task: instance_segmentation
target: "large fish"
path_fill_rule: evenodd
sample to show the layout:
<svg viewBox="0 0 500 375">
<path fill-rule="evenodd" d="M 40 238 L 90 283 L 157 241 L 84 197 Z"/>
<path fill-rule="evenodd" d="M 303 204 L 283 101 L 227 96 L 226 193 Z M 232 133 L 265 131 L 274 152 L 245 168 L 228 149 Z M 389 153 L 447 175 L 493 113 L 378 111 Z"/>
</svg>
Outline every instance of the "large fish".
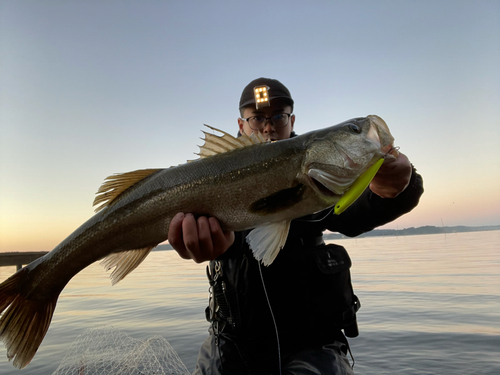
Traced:
<svg viewBox="0 0 500 375">
<path fill-rule="evenodd" d="M 8 357 L 18 369 L 25 367 L 33 358 L 47 331 L 60 293 L 72 277 L 87 266 L 100 259 L 108 270 L 115 268 L 110 276 L 113 284 L 119 281 L 139 265 L 156 245 L 166 240 L 170 221 L 177 212 L 190 212 L 196 215 L 210 215 L 218 218 L 223 229 L 236 231 L 253 228 L 247 239 L 256 257 L 267 265 L 271 263 L 285 242 L 291 220 L 333 206 L 358 177 L 383 156 L 394 142 L 386 123 L 376 115 L 347 121 L 338 125 L 304 134 L 287 140 L 268 142 L 261 136 L 244 136 L 236 138 L 220 130 L 221 136 L 205 132 L 205 144 L 200 147 L 200 159 L 171 168 L 142 170 L 108 177 L 99 190 L 95 202 L 97 213 L 49 253 L 21 269 L 0 285 L 0 339 L 6 344 Z"/>
</svg>

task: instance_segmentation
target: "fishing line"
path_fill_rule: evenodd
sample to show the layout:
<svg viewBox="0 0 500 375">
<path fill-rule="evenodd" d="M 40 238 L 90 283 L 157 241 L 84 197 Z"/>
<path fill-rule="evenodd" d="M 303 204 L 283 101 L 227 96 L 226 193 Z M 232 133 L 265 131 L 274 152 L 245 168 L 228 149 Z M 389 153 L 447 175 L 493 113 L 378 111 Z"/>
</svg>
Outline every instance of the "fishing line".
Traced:
<svg viewBox="0 0 500 375">
<path fill-rule="evenodd" d="M 309 222 L 313 223 L 315 222 L 319 222 L 323 220 L 328 216 L 330 215 L 333 210 L 334 210 L 335 206 L 332 206 L 321 218 L 317 219 L 295 219 L 292 221 L 299 222 Z"/>
<path fill-rule="evenodd" d="M 278 352 L 278 353 L 279 375 L 281 375 L 281 351 L 280 347 L 279 334 L 275 318 L 270 302 L 266 288 L 261 268 L 261 263 L 257 262 L 258 264 L 261 280 L 266 298 L 273 322 L 275 330 L 277 342 Z"/>
<path fill-rule="evenodd" d="M 276 321 L 268 295 L 263 276 L 260 262 L 258 262 L 259 271 L 265 295 L 270 311 L 274 326 L 276 335 L 278 350 L 279 370 L 279 374 L 281 375 L 281 351 L 280 347 L 279 334 Z M 315 219 L 296 219 L 293 221 L 300 222 L 311 222 L 309 223 L 319 222 L 323 220 L 330 215 L 333 210 L 334 210 L 335 206 L 332 206 L 321 218 Z M 391 151 L 398 151 L 400 147 L 393 147 L 384 155 L 384 159 Z M 352 359 L 353 363 L 352 368 L 354 367 L 354 358 L 351 351 L 349 344 L 348 343 L 347 347 Z"/>
</svg>

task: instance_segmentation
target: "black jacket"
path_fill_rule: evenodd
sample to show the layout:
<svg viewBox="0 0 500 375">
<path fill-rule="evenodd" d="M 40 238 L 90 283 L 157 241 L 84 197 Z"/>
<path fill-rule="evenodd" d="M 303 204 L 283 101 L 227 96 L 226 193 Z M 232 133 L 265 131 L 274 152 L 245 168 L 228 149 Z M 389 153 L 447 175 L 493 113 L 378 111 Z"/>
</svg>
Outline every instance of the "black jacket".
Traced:
<svg viewBox="0 0 500 375">
<path fill-rule="evenodd" d="M 360 306 L 352 289 L 349 270 L 351 265 L 349 257 L 343 247 L 322 244 L 322 234 L 325 229 L 353 237 L 385 224 L 410 211 L 416 206 L 423 191 L 422 177 L 414 170 L 408 187 L 395 199 L 383 199 L 367 189 L 358 200 L 341 215 L 335 215 L 331 209 L 292 221 L 287 242 L 273 263 L 269 267 L 262 266 L 254 259 L 245 239 L 248 232 L 236 232 L 235 241 L 228 251 L 215 261 L 210 262 L 208 269 L 213 295 L 207 313 L 207 319 L 213 322 L 209 337 L 201 350 L 196 373 L 207 374 L 271 373 L 277 364 L 279 339 L 280 355 L 283 359 L 302 349 L 335 342 L 347 342 L 341 330 L 355 329 L 355 312 Z"/>
</svg>

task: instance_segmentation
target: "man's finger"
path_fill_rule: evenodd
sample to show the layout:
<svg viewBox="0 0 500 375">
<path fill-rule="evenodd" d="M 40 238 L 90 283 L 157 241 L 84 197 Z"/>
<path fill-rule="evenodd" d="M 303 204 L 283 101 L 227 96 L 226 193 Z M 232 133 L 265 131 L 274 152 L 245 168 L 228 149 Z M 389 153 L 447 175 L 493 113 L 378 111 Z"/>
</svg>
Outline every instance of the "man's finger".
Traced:
<svg viewBox="0 0 500 375">
<path fill-rule="evenodd" d="M 209 220 L 211 235 L 213 243 L 213 259 L 221 255 L 231 246 L 234 241 L 234 232 L 230 231 L 228 232 L 224 232 L 221 227 L 219 221 L 215 218 L 211 217 Z"/>
<path fill-rule="evenodd" d="M 204 252 L 196 255 L 197 257 L 203 261 L 207 256 L 210 257 L 210 255 L 213 251 L 214 246 L 212 240 L 212 236 L 210 228 L 209 220 L 204 216 L 198 218 L 197 222 L 197 226 L 199 243 L 199 249 Z"/>
<path fill-rule="evenodd" d="M 174 249 L 178 250 L 182 250 L 184 247 L 182 232 L 182 226 L 183 220 L 185 216 L 184 213 L 177 213 L 172 219 L 169 225 L 168 236 L 168 241 Z"/>
</svg>

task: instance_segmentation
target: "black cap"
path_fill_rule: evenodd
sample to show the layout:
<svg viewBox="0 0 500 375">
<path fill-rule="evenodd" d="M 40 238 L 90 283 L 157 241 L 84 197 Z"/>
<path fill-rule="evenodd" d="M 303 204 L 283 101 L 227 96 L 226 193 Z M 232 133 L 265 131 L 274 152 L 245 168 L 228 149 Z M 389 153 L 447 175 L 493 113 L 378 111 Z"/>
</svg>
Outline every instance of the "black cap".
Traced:
<svg viewBox="0 0 500 375">
<path fill-rule="evenodd" d="M 271 101 L 275 99 L 285 99 L 293 107 L 294 102 L 288 89 L 279 81 L 274 79 L 266 78 L 258 78 L 249 83 L 244 89 L 241 96 L 239 105 L 239 109 L 247 106 L 253 104 L 255 106 L 254 87 L 259 86 L 265 85 L 269 87 L 269 100 Z"/>
</svg>

